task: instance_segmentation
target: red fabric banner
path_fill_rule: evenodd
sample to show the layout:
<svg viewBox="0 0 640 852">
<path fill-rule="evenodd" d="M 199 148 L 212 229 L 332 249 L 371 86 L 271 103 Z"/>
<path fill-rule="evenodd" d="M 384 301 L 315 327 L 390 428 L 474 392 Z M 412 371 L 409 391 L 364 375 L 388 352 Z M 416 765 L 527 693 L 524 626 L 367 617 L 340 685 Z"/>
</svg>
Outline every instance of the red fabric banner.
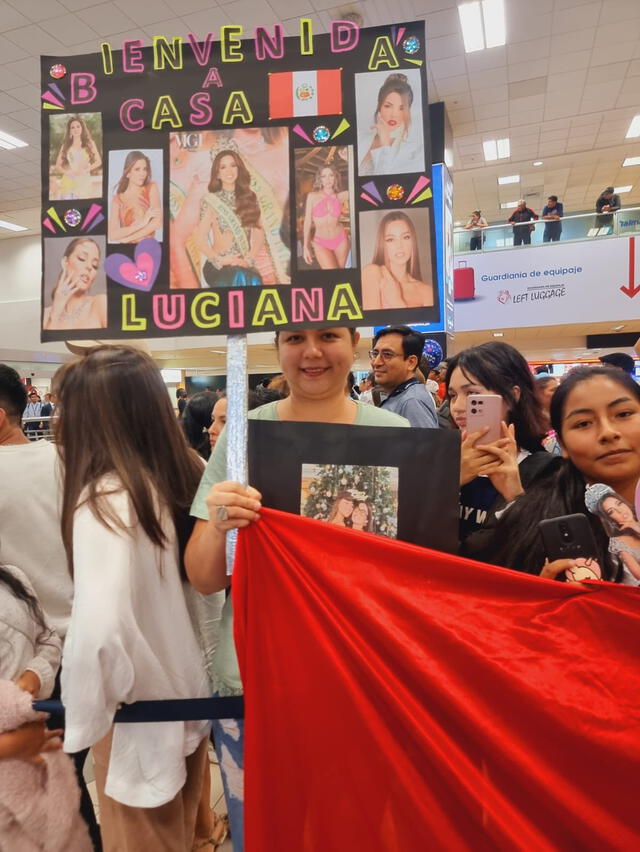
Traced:
<svg viewBox="0 0 640 852">
<path fill-rule="evenodd" d="M 246 852 L 359 852 L 364 849 L 391 852 L 526 850 L 532 852 L 640 849 L 640 599 L 638 589 L 597 582 L 584 588 L 541 579 L 267 509 L 260 521 L 241 532 L 233 581 L 236 639 L 245 690 Z"/>
</svg>

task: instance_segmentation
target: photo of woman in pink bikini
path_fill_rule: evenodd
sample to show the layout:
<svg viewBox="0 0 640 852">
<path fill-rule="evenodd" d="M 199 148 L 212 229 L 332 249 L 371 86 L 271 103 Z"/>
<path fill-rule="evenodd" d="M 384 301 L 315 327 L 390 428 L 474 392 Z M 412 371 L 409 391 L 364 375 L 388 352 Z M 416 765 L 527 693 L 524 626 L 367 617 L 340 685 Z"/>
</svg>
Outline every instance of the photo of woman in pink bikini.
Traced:
<svg viewBox="0 0 640 852">
<path fill-rule="evenodd" d="M 353 150 L 351 146 L 335 147 L 296 150 L 297 199 L 297 219 L 298 261 L 300 269 L 335 269 L 351 267 L 353 242 L 351 230 L 353 195 L 351 184 Z"/>
</svg>

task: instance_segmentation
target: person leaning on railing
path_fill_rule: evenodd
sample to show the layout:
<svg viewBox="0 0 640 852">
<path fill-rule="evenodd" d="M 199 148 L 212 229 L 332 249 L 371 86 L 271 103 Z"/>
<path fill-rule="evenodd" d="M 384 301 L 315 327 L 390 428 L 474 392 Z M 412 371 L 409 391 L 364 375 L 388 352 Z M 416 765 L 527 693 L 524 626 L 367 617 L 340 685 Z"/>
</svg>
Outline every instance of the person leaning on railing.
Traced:
<svg viewBox="0 0 640 852">
<path fill-rule="evenodd" d="M 546 221 L 543 235 L 543 242 L 559 241 L 562 231 L 563 204 L 558 201 L 557 195 L 550 195 L 547 200 L 547 205 L 543 208 L 542 219 Z"/>
<path fill-rule="evenodd" d="M 513 224 L 513 233 L 514 247 L 522 244 L 531 245 L 531 233 L 536 226 L 532 224 L 529 225 L 525 224 L 540 218 L 532 209 L 528 208 L 524 199 L 520 199 L 516 208 L 507 221 Z"/>
</svg>

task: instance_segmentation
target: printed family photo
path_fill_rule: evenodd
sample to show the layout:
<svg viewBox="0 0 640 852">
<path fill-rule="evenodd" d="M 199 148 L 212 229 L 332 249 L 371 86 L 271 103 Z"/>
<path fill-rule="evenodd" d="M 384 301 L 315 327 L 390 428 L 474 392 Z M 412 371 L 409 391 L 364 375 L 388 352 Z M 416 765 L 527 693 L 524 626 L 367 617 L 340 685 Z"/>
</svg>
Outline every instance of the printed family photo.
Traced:
<svg viewBox="0 0 640 852">
<path fill-rule="evenodd" d="M 170 213 L 171 219 L 170 286 L 181 289 L 258 286 L 290 283 L 290 250 L 288 129 L 279 127 L 265 128 L 249 127 L 230 130 L 177 133 L 170 134 Z"/>
<path fill-rule="evenodd" d="M 318 147 L 295 150 L 297 256 L 299 269 L 328 269 L 351 268 L 354 264 L 354 245 L 352 223 L 354 219 L 353 146 L 333 146 L 326 148 Z"/>
<path fill-rule="evenodd" d="M 44 281 L 43 306 L 43 330 L 92 329 L 107 328 L 106 280 L 103 265 L 105 254 L 105 236 L 82 236 L 74 238 L 49 238 L 44 240 L 44 250 L 45 268 L 52 276 Z"/>
<path fill-rule="evenodd" d="M 434 284 L 431 278 L 431 246 L 428 208 L 418 208 L 388 211 L 378 210 L 360 213 L 360 234 L 362 273 L 362 303 L 365 310 L 377 310 L 434 306 Z"/>
<path fill-rule="evenodd" d="M 361 531 L 372 532 L 393 538 L 397 537 L 398 519 L 398 468 L 393 467 L 333 464 L 302 464 L 300 515 L 326 521 L 332 524 Z"/>
<path fill-rule="evenodd" d="M 113 243 L 122 243 L 133 244 L 149 237 L 162 241 L 163 206 L 162 201 L 163 173 L 163 153 L 161 149 L 143 150 L 114 150 L 109 152 L 108 165 L 108 242 Z"/>
<path fill-rule="evenodd" d="M 358 174 L 362 176 L 392 174 L 400 174 L 423 171 L 425 167 L 424 136 L 421 75 L 419 69 L 407 69 L 400 73 L 390 73 L 386 71 L 355 74 L 355 79 L 358 132 Z"/>
<path fill-rule="evenodd" d="M 49 200 L 82 199 L 96 198 L 102 196 L 102 118 L 100 113 L 83 113 L 81 114 L 58 114 L 49 116 Z"/>
</svg>

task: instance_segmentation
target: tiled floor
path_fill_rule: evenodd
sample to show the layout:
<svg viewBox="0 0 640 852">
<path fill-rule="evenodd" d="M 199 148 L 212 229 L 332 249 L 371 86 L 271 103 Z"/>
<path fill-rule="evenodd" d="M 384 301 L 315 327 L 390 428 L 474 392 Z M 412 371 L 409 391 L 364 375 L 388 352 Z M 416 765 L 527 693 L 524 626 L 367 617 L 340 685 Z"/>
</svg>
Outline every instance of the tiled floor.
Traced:
<svg viewBox="0 0 640 852">
<path fill-rule="evenodd" d="M 224 798 L 223 786 L 219 768 L 213 751 L 210 747 L 211 793 L 211 807 L 219 814 L 226 813 L 226 806 Z M 85 766 L 85 777 L 87 780 L 88 789 L 92 799 L 98 820 L 99 822 L 99 810 L 91 756 L 89 756 Z M 227 839 L 223 845 L 218 848 L 218 852 L 232 852 L 232 844 L 230 839 Z"/>
</svg>

